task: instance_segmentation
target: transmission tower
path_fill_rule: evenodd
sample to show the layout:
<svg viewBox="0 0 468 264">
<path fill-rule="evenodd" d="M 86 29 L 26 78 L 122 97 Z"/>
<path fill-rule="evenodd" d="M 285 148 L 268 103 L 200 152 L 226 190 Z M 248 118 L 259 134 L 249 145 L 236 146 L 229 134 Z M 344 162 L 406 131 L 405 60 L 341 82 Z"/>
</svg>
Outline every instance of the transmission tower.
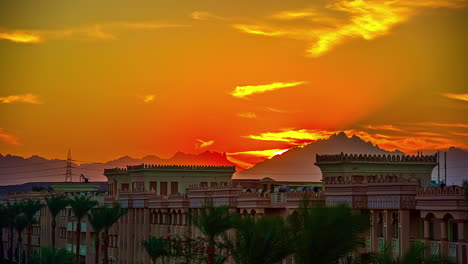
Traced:
<svg viewBox="0 0 468 264">
<path fill-rule="evenodd" d="M 72 182 L 72 172 L 71 170 L 72 166 L 71 162 L 72 160 L 71 155 L 71 151 L 69 148 L 68 154 L 66 166 L 66 169 L 65 182 Z"/>
</svg>

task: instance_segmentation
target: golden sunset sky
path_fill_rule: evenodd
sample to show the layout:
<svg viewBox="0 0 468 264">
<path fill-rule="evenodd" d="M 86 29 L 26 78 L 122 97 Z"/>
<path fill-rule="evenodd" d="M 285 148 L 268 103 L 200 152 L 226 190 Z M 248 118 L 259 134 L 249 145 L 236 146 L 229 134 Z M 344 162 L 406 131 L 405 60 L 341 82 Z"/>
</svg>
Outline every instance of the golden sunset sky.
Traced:
<svg viewBox="0 0 468 264">
<path fill-rule="evenodd" d="M 69 147 L 77 160 L 106 161 L 124 155 L 139 157 L 152 154 L 168 158 L 176 152 L 198 153 L 208 150 L 228 153 L 230 158 L 242 166 L 247 166 L 285 150 L 324 138 L 338 131 L 354 134 L 390 150 L 399 149 L 407 153 L 451 147 L 468 148 L 468 33 L 468 0 L 412 0 L 262 1 L 258 0 L 242 1 L 106 1 L 31 1 L 0 1 L 0 153 L 27 156 L 36 154 L 49 158 L 65 158 Z"/>
</svg>

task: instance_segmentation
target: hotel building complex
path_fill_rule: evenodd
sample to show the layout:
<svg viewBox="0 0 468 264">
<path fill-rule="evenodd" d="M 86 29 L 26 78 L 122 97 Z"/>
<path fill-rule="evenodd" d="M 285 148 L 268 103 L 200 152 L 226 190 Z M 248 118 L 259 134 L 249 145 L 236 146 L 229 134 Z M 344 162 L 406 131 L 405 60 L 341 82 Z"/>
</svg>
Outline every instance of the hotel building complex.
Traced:
<svg viewBox="0 0 468 264">
<path fill-rule="evenodd" d="M 134 264 L 148 264 L 150 260 L 141 243 L 151 235 L 166 238 L 182 237 L 188 234 L 194 238 L 202 235 L 192 224 L 189 213 L 196 213 L 206 203 L 227 206 L 233 212 L 255 216 L 287 216 L 297 211 L 300 201 L 305 197 L 314 204 L 332 206 L 344 202 L 355 210 L 369 215 L 371 227 L 365 235 L 367 243 L 363 251 L 376 252 L 384 245 L 391 245 L 391 251 L 395 256 L 402 255 L 414 241 L 423 241 L 427 248 L 426 254 L 439 254 L 455 258 L 458 263 L 468 263 L 468 203 L 465 199 L 463 187 L 457 186 L 444 186 L 430 187 L 432 170 L 437 164 L 437 156 L 371 155 L 342 154 L 333 155 L 317 155 L 315 164 L 322 170 L 322 183 L 300 183 L 276 182 L 269 178 L 261 180 L 236 180 L 231 178 L 235 171 L 235 166 L 193 166 L 143 165 L 106 169 L 103 174 L 108 178 L 107 192 L 98 192 L 94 184 L 61 184 L 54 187 L 54 192 L 70 195 L 80 194 L 91 195 L 102 205 L 113 205 L 118 204 L 130 210 L 112 228 L 110 235 L 110 247 L 109 252 L 111 263 Z M 59 215 L 57 223 L 57 246 L 74 250 L 76 221 L 70 209 L 66 209 Z M 42 208 L 38 215 L 39 222 L 33 229 L 31 246 L 36 247 L 50 245 L 50 215 L 47 208 Z M 82 243 L 80 254 L 84 263 L 94 263 L 93 230 L 83 218 L 81 239 Z M 31 192 L 24 194 L 11 194 L 7 200 L 11 202 L 27 199 L 41 199 L 50 193 Z M 3 241 L 5 252 L 8 248 L 8 229 L 3 229 Z M 317 186 L 321 188 L 303 188 L 307 185 Z M 289 188 L 283 185 L 294 186 Z"/>
</svg>

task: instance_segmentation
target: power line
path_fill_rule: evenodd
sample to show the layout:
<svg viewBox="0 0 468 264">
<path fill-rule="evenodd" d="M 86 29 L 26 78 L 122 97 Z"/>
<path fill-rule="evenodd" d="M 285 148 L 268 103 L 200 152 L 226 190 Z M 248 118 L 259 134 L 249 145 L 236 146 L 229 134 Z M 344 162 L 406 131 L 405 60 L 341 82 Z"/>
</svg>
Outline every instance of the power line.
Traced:
<svg viewBox="0 0 468 264">
<path fill-rule="evenodd" d="M 7 168 L 13 168 L 22 167 L 35 166 L 49 164 L 57 163 L 59 162 L 63 163 L 66 161 L 60 160 L 56 161 L 52 161 L 39 163 L 28 164 L 13 166 L 0 166 L 0 169 Z"/>
<path fill-rule="evenodd" d="M 61 167 L 57 168 L 51 168 L 36 170 L 27 171 L 13 172 L 4 173 L 0 173 L 0 175 L 8 175 L 12 174 L 29 173 L 43 171 L 51 170 L 62 169 L 67 168 L 65 167 Z"/>
</svg>

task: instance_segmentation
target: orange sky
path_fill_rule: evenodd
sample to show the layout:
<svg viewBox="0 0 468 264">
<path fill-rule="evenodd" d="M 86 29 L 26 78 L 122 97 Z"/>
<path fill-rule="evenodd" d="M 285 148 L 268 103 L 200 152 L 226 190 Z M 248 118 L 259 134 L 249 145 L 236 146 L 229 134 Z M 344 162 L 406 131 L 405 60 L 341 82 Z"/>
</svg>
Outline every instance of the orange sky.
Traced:
<svg viewBox="0 0 468 264">
<path fill-rule="evenodd" d="M 355 134 L 389 149 L 398 149 L 409 152 L 453 146 L 468 149 L 467 33 L 468 0 L 322 1 L 148 1 L 58 1 L 0 1 L 0 153 L 27 156 L 36 154 L 50 158 L 65 158 L 69 146 L 73 151 L 74 159 L 104 161 L 124 155 L 139 157 L 152 154 L 167 158 L 177 151 L 196 153 L 206 150 L 225 152 L 239 164 L 250 165 L 264 158 L 327 136 L 337 131 Z"/>
</svg>

